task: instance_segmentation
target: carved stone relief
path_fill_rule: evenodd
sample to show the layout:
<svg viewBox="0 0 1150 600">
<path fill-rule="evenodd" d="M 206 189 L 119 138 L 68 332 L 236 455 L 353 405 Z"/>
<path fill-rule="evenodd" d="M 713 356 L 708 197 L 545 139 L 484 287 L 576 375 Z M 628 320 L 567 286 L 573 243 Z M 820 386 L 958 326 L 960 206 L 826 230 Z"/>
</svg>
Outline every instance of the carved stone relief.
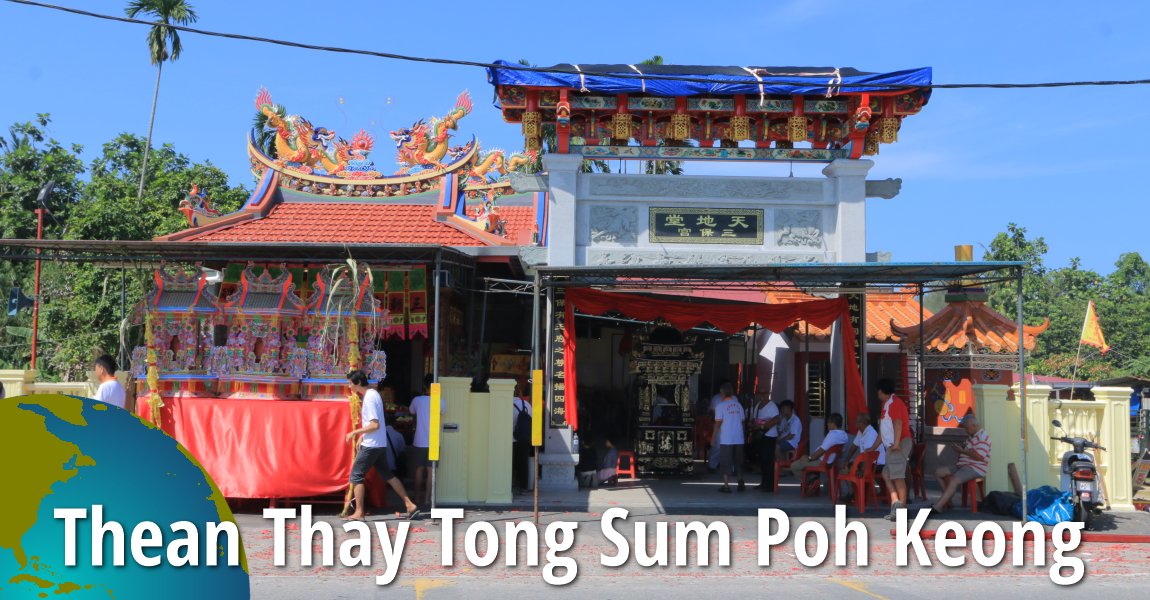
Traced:
<svg viewBox="0 0 1150 600">
<path fill-rule="evenodd" d="M 590 251 L 587 255 L 587 264 L 609 266 L 665 265 L 751 265 L 774 264 L 801 264 L 822 262 L 824 256 L 815 254 L 772 254 L 764 253 L 742 254 L 707 253 L 696 252 L 692 253 L 662 253 L 622 251 Z"/>
<path fill-rule="evenodd" d="M 806 210 L 780 209 L 775 211 L 776 242 L 779 247 L 802 247 L 823 248 L 823 237 L 821 212 L 817 210 Z"/>
<path fill-rule="evenodd" d="M 799 196 L 811 196 L 821 199 L 823 182 L 818 180 L 788 179 L 765 180 L 761 179 L 731 179 L 693 178 L 678 176 L 638 176 L 605 175 L 590 178 L 590 194 L 598 196 L 652 196 L 666 198 L 694 198 L 789 199 L 795 200 Z"/>
<path fill-rule="evenodd" d="M 638 215 L 637 208 L 633 206 L 618 207 L 614 206 L 591 206 L 590 211 L 590 235 L 592 244 L 608 243 L 623 244 L 635 244 L 638 236 Z"/>
</svg>

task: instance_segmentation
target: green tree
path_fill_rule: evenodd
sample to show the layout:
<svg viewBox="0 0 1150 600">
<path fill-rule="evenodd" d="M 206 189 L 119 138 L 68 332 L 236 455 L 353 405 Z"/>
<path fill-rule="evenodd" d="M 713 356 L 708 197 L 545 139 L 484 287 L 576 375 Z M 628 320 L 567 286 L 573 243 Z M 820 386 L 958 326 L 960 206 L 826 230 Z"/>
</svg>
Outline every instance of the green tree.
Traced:
<svg viewBox="0 0 1150 600">
<path fill-rule="evenodd" d="M 46 200 L 51 214 L 44 219 L 44 237 L 58 238 L 83 183 L 78 177 L 84 172 L 84 164 L 78 156 L 82 149 L 77 145 L 67 146 L 49 137 L 50 116 L 42 113 L 31 121 L 12 124 L 8 129 L 8 137 L 0 136 L 0 238 L 30 239 L 37 236 L 37 219 L 35 211 L 40 190 L 48 181 L 55 181 L 54 191 Z M 10 317 L 5 310 L 0 316 L 0 368 L 26 368 L 30 359 L 31 311 L 22 311 Z M 20 287 L 26 296 L 33 296 L 33 262 L 21 260 L 5 260 L 0 254 L 0 292 L 4 298 L 13 287 Z"/>
<path fill-rule="evenodd" d="M 1039 374 L 1095 380 L 1121 375 L 1150 375 L 1150 266 L 1138 253 L 1123 253 L 1115 264 L 1115 270 L 1106 278 L 1094 271 L 1081 268 L 1079 259 L 1073 258 L 1066 267 L 1049 269 L 1043 260 L 1049 248 L 1043 238 L 1027 239 L 1025 228 L 1012 223 L 991 241 L 983 258 L 987 260 L 1024 262 L 1023 292 L 1024 314 L 1028 324 L 1037 324 L 1048 318 L 1051 326 L 1039 336 L 1035 350 L 1031 354 L 1030 371 Z M 1087 307 L 1091 300 L 1095 303 L 1100 325 L 1111 349 L 1106 355 L 1091 346 L 1079 346 Z M 1012 281 L 990 286 L 990 305 L 1001 313 L 1013 317 L 1017 310 L 1016 283 Z"/>
<path fill-rule="evenodd" d="M 142 156 L 148 143 L 141 137 L 124 133 L 102 146 L 100 154 L 85 168 L 78 145 L 65 145 L 48 136 L 49 115 L 38 115 L 34 121 L 13 124 L 0 139 L 0 234 L 5 238 L 31 238 L 36 236 L 35 199 L 46 180 L 57 182 L 48 203 L 53 216 L 45 221 L 45 238 L 108 240 L 145 240 L 186 228 L 186 218 L 177 210 L 180 201 L 193 183 L 208 193 L 221 212 L 236 211 L 249 194 L 243 187 L 229 187 L 226 174 L 209 162 L 195 162 L 166 145 L 153 150 L 145 197 L 137 210 L 130 205 L 143 168 Z M 121 317 L 121 269 L 101 263 L 43 261 L 38 366 L 46 378 L 83 378 L 96 351 L 118 353 Z M 0 368 L 26 368 L 30 359 L 31 311 L 23 311 L 14 317 L 0 314 Z M 6 295 L 11 286 L 19 286 L 30 296 L 33 288 L 32 261 L 3 259 L 0 255 L 0 290 Z M 151 287 L 151 265 L 139 265 L 123 273 L 125 307 L 130 311 Z M 79 177 L 86 172 L 90 179 L 86 181 Z"/>
<path fill-rule="evenodd" d="M 185 26 L 196 22 L 198 18 L 192 6 L 184 0 L 132 0 L 125 9 L 127 16 L 133 18 L 142 15 L 154 17 L 158 22 L 149 31 L 147 39 L 151 63 L 157 67 L 157 75 L 146 144 L 144 149 L 137 198 L 137 208 L 142 204 L 147 167 L 162 73 L 163 64 L 168 61 L 178 60 L 182 52 L 182 44 L 177 31 L 169 26 L 173 24 Z"/>
<path fill-rule="evenodd" d="M 1027 229 L 1014 223 L 1008 223 L 1006 232 L 999 232 L 985 250 L 983 259 L 987 261 L 1025 262 L 1023 278 L 1024 318 L 1028 324 L 1040 324 L 1043 320 L 1042 311 L 1048 303 L 1049 295 L 1045 285 L 1047 270 L 1044 263 L 1044 256 L 1048 251 L 1048 246 L 1042 236 L 1032 240 L 1026 237 Z M 1017 284 L 1013 281 L 988 285 L 991 307 L 1003 314 L 1013 318 L 1017 313 Z"/>
<path fill-rule="evenodd" d="M 103 146 L 101 154 L 92 161 L 90 168 L 91 180 L 84 188 L 67 223 L 65 239 L 145 240 L 187 228 L 187 221 L 178 210 L 179 202 L 194 183 L 211 196 L 215 206 L 223 213 L 234 212 L 250 194 L 244 187 L 229 187 L 226 174 L 209 162 L 196 163 L 167 144 L 154 150 L 147 191 L 139 210 L 126 210 L 125 200 L 131 197 L 142 166 L 141 156 L 146 146 L 145 140 L 135 135 L 122 134 Z M 42 337 L 46 340 L 42 359 L 51 372 L 63 378 L 82 378 L 95 354 L 107 352 L 115 356 L 120 346 L 121 306 L 121 270 L 94 263 L 53 262 L 44 264 L 41 316 Z M 129 312 L 152 286 L 150 274 L 153 265 L 143 265 L 124 274 L 126 284 L 123 301 Z M 133 346 L 129 338 L 124 345 Z"/>
</svg>

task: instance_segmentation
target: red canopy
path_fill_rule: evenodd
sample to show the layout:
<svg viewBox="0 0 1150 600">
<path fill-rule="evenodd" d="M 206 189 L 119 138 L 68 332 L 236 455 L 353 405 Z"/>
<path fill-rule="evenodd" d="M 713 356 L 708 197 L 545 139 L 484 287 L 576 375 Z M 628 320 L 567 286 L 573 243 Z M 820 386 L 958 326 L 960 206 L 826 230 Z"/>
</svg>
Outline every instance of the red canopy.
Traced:
<svg viewBox="0 0 1150 600">
<path fill-rule="evenodd" d="M 564 346 L 565 410 L 568 421 L 574 429 L 578 429 L 574 310 L 594 315 L 617 311 L 637 320 L 650 321 L 662 318 L 681 331 L 708 324 L 729 334 L 739 332 L 755 324 L 772 331 L 782 331 L 801 318 L 818 327 L 829 327 L 837 321 L 841 323 L 843 340 L 854 339 L 855 332 L 849 318 L 847 300 L 843 298 L 781 304 L 706 304 L 651 298 L 628 293 L 604 292 L 581 288 L 566 290 Z M 866 396 L 853 345 L 842 343 L 848 422 L 853 422 L 855 415 L 867 412 Z"/>
</svg>

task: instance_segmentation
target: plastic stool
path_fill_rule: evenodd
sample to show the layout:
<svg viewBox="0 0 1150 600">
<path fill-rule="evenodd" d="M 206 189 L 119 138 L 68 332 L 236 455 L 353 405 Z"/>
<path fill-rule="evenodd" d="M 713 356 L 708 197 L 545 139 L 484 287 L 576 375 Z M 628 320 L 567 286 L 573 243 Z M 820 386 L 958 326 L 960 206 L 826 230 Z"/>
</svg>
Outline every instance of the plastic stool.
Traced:
<svg viewBox="0 0 1150 600">
<path fill-rule="evenodd" d="M 620 450 L 618 454 L 616 470 L 619 477 L 627 475 L 632 479 L 637 479 L 636 464 L 634 454 L 632 451 L 624 450 Z M 624 470 L 623 463 L 624 456 L 628 459 L 628 467 Z"/>
<path fill-rule="evenodd" d="M 963 485 L 962 504 L 964 507 L 969 505 L 973 513 L 978 513 L 978 503 L 985 498 L 985 483 L 983 478 L 976 478 L 967 482 Z"/>
</svg>

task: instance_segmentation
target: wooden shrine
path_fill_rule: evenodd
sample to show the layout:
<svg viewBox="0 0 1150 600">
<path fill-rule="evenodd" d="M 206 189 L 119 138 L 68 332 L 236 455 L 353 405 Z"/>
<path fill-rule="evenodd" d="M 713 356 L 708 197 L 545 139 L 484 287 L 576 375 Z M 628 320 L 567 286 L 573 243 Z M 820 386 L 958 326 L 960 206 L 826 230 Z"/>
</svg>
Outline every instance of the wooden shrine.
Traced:
<svg viewBox="0 0 1150 600">
<path fill-rule="evenodd" d="M 690 388 L 692 377 L 700 372 L 702 364 L 701 353 L 695 353 L 690 343 L 645 343 L 640 344 L 640 349 L 632 353 L 631 372 L 636 375 L 639 387 L 639 424 L 635 452 L 639 472 L 645 474 L 686 475 L 692 474 L 694 457 L 693 415 Z"/>
</svg>

